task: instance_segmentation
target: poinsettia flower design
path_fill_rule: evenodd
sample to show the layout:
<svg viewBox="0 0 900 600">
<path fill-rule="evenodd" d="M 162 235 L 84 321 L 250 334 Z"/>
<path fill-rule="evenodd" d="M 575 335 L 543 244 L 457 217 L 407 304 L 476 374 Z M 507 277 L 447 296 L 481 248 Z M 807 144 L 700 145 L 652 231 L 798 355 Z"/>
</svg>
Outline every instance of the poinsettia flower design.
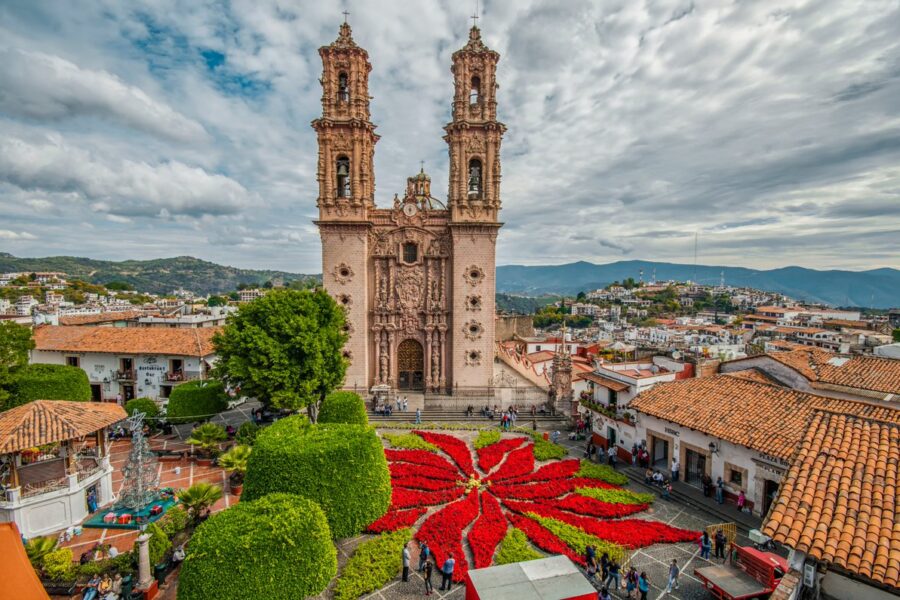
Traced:
<svg viewBox="0 0 900 600">
<path fill-rule="evenodd" d="M 663 542 L 695 541 L 699 533 L 648 520 L 621 518 L 647 510 L 647 503 L 605 502 L 576 492 L 585 488 L 621 490 L 618 486 L 596 479 L 577 476 L 582 464 L 576 458 L 554 461 L 537 467 L 531 441 L 526 437 L 506 438 L 477 450 L 474 461 L 470 445 L 455 436 L 425 431 L 413 432 L 439 449 L 438 453 L 422 450 L 385 449 L 392 478 L 392 501 L 389 512 L 368 527 L 370 532 L 382 532 L 413 526 L 434 506 L 439 507 L 418 526 L 415 538 L 428 544 L 440 566 L 451 552 L 456 560 L 454 580 L 463 581 L 471 564 L 462 544 L 467 541 L 474 568 L 490 566 L 494 554 L 510 525 L 521 530 L 535 546 L 547 552 L 564 554 L 584 566 L 584 556 L 573 539 L 578 536 L 591 536 L 614 548 L 635 548 Z"/>
</svg>

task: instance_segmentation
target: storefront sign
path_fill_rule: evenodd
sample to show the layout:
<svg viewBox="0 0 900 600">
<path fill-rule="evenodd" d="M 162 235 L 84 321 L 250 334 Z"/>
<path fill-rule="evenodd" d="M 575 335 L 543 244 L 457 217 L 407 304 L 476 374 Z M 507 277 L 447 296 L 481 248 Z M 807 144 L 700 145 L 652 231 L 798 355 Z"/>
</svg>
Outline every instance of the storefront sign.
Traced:
<svg viewBox="0 0 900 600">
<path fill-rule="evenodd" d="M 779 466 L 787 469 L 790 465 L 789 461 L 760 452 L 758 455 L 758 459 L 762 462 L 768 463 L 773 466 Z"/>
<path fill-rule="evenodd" d="M 665 433 L 669 434 L 673 436 L 680 436 L 680 431 L 671 429 L 667 427 L 665 428 L 664 429 Z"/>
</svg>

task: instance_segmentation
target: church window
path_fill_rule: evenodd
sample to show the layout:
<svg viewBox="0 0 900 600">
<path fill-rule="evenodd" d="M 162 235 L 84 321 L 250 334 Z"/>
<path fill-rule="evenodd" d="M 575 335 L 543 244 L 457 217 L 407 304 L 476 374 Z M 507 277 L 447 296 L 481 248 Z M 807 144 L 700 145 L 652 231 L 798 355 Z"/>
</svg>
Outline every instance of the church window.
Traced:
<svg viewBox="0 0 900 600">
<path fill-rule="evenodd" d="M 350 172 L 350 160 L 345 156 L 339 156 L 336 163 L 337 179 L 337 196 L 343 198 L 349 198 L 351 195 Z"/>
<path fill-rule="evenodd" d="M 408 242 L 403 244 L 403 262 L 408 264 L 412 264 L 416 262 L 418 258 L 418 245 L 413 242 Z"/>
<path fill-rule="evenodd" d="M 468 171 L 469 175 L 468 182 L 468 198 L 480 198 L 482 193 L 482 164 L 480 160 L 476 158 L 474 158 L 469 161 L 469 167 Z"/>
<path fill-rule="evenodd" d="M 469 97 L 471 105 L 479 104 L 480 96 L 481 81 L 479 77 L 473 76 L 471 81 L 470 92 Z"/>
<path fill-rule="evenodd" d="M 348 78 L 347 73 L 341 72 L 338 77 L 338 98 L 340 102 L 349 102 L 349 91 Z"/>
</svg>

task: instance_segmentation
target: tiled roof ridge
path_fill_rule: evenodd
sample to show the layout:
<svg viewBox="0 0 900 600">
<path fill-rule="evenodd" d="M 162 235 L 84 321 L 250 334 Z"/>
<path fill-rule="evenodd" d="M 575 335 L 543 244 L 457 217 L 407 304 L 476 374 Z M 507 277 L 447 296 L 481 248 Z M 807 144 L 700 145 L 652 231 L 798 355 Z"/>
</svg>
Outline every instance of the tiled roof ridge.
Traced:
<svg viewBox="0 0 900 600">
<path fill-rule="evenodd" d="M 812 417 L 822 414 L 833 415 L 844 418 L 863 421 L 880 424 L 896 428 L 900 428 L 900 407 L 887 406 L 868 403 L 863 401 L 851 400 L 847 400 L 847 402 L 852 402 L 857 405 L 864 405 L 895 412 L 899 420 L 892 420 L 880 417 L 876 414 L 856 412 L 847 412 L 843 407 L 831 406 L 822 406 L 814 408 Z"/>
</svg>

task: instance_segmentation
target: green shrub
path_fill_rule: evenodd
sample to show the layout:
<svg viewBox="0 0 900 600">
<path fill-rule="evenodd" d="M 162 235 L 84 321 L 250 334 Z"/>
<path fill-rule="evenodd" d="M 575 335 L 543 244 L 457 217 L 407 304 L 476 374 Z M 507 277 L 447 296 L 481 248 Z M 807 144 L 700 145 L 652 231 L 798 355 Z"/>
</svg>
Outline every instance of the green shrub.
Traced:
<svg viewBox="0 0 900 600">
<path fill-rule="evenodd" d="M 403 449 L 417 449 L 432 452 L 437 452 L 438 448 L 432 444 L 426 441 L 417 435 L 409 433 L 403 434 L 395 434 L 385 433 L 381 436 L 388 441 L 392 448 Z"/>
<path fill-rule="evenodd" d="M 203 421 L 227 408 L 228 397 L 221 382 L 215 381 L 192 381 L 175 386 L 172 391 L 169 399 L 167 417 L 168 422 L 175 424 Z"/>
<path fill-rule="evenodd" d="M 43 572 L 50 580 L 57 581 L 66 581 L 74 579 L 76 575 L 75 565 L 73 563 L 73 554 L 70 548 L 58 548 L 46 554 L 43 556 Z"/>
<path fill-rule="evenodd" d="M 211 517 L 197 528 L 187 548 L 188 553 L 179 577 L 178 600 L 245 600 L 249 598 L 303 598 L 315 595 L 323 591 L 337 571 L 336 552 L 325 515 L 317 504 L 307 499 L 288 494 L 272 494 L 251 502 L 245 500 Z"/>
<path fill-rule="evenodd" d="M 346 391 L 337 391 L 327 395 L 322 403 L 317 420 L 318 423 L 343 423 L 363 425 L 368 425 L 368 419 L 364 402 L 357 393 Z"/>
<path fill-rule="evenodd" d="M 13 392 L 5 408 L 10 408 L 40 399 L 51 400 L 90 401 L 92 396 L 89 380 L 86 373 L 81 368 L 64 365 L 38 364 L 31 364 L 20 370 L 13 385 Z"/>
<path fill-rule="evenodd" d="M 111 564 L 114 569 L 124 576 L 136 572 L 135 557 L 132 551 L 128 551 L 121 553 L 114 558 L 110 559 Z"/>
<path fill-rule="evenodd" d="M 586 460 L 582 460 L 580 469 L 575 476 L 601 480 L 614 485 L 626 485 L 629 480 L 627 476 L 617 471 L 610 466 L 605 464 L 596 464 Z"/>
<path fill-rule="evenodd" d="M 494 560 L 494 565 L 501 565 L 538 559 L 543 558 L 542 554 L 534 549 L 530 544 L 525 534 L 520 530 L 516 528 L 511 528 L 501 542 Z"/>
<path fill-rule="evenodd" d="M 171 537 L 186 529 L 190 521 L 190 516 L 187 510 L 180 506 L 176 505 L 169 508 L 163 516 L 156 522 L 166 535 Z"/>
<path fill-rule="evenodd" d="M 238 429 L 235 436 L 235 439 L 238 444 L 250 446 L 254 444 L 260 429 L 253 421 L 245 421 Z"/>
<path fill-rule="evenodd" d="M 310 425 L 306 418 L 298 415 L 282 419 L 260 432 L 249 460 L 243 491 L 242 500 L 254 500 L 272 492 L 285 492 L 304 496 L 318 503 L 328 518 L 332 534 L 338 539 L 357 534 L 387 511 L 391 495 L 390 477 L 382 445 L 373 428 L 366 426 L 343 424 L 324 424 Z"/>
<path fill-rule="evenodd" d="M 125 403 L 125 410 L 130 417 L 135 412 L 141 412 L 145 414 L 145 418 L 152 419 L 158 416 L 159 409 L 155 401 L 149 398 L 136 398 Z"/>
<path fill-rule="evenodd" d="M 43 563 L 43 560 L 46 555 L 56 549 L 58 541 L 55 536 L 40 537 L 32 538 L 26 542 L 25 547 L 26 553 L 31 563 L 35 568 L 40 569 Z"/>
<path fill-rule="evenodd" d="M 593 498 L 607 503 L 624 504 L 651 504 L 655 499 L 654 494 L 633 492 L 629 490 L 596 488 L 579 488 L 575 491 L 580 495 Z"/>
<path fill-rule="evenodd" d="M 476 449 L 480 449 L 482 448 L 500 441 L 501 435 L 499 431 L 495 430 L 487 430 L 483 431 L 480 431 L 473 444 Z"/>
<path fill-rule="evenodd" d="M 544 439 L 542 435 L 536 432 L 528 432 L 534 440 L 534 453 L 536 460 L 541 461 L 565 458 L 568 454 L 567 449 L 563 446 L 556 444 Z"/>
<path fill-rule="evenodd" d="M 343 568 L 334 588 L 334 600 L 354 600 L 367 593 L 379 589 L 394 578 L 402 570 L 402 550 L 411 538 L 411 529 L 403 529 L 382 534 L 359 545 Z"/>
<path fill-rule="evenodd" d="M 165 532 L 160 526 L 157 521 L 148 525 L 145 532 L 151 536 L 149 542 L 149 552 L 151 565 L 155 565 L 164 561 L 168 552 L 172 547 L 171 542 Z M 138 543 L 135 541 L 134 552 L 136 556 L 138 552 Z"/>
<path fill-rule="evenodd" d="M 611 559 L 615 559 L 622 565 L 627 556 L 626 550 L 621 546 L 611 542 L 603 540 L 585 533 L 578 528 L 558 520 L 539 516 L 533 513 L 528 513 L 528 517 L 533 519 L 557 536 L 578 554 L 583 555 L 588 544 L 593 545 L 598 556 L 607 553 Z"/>
</svg>

